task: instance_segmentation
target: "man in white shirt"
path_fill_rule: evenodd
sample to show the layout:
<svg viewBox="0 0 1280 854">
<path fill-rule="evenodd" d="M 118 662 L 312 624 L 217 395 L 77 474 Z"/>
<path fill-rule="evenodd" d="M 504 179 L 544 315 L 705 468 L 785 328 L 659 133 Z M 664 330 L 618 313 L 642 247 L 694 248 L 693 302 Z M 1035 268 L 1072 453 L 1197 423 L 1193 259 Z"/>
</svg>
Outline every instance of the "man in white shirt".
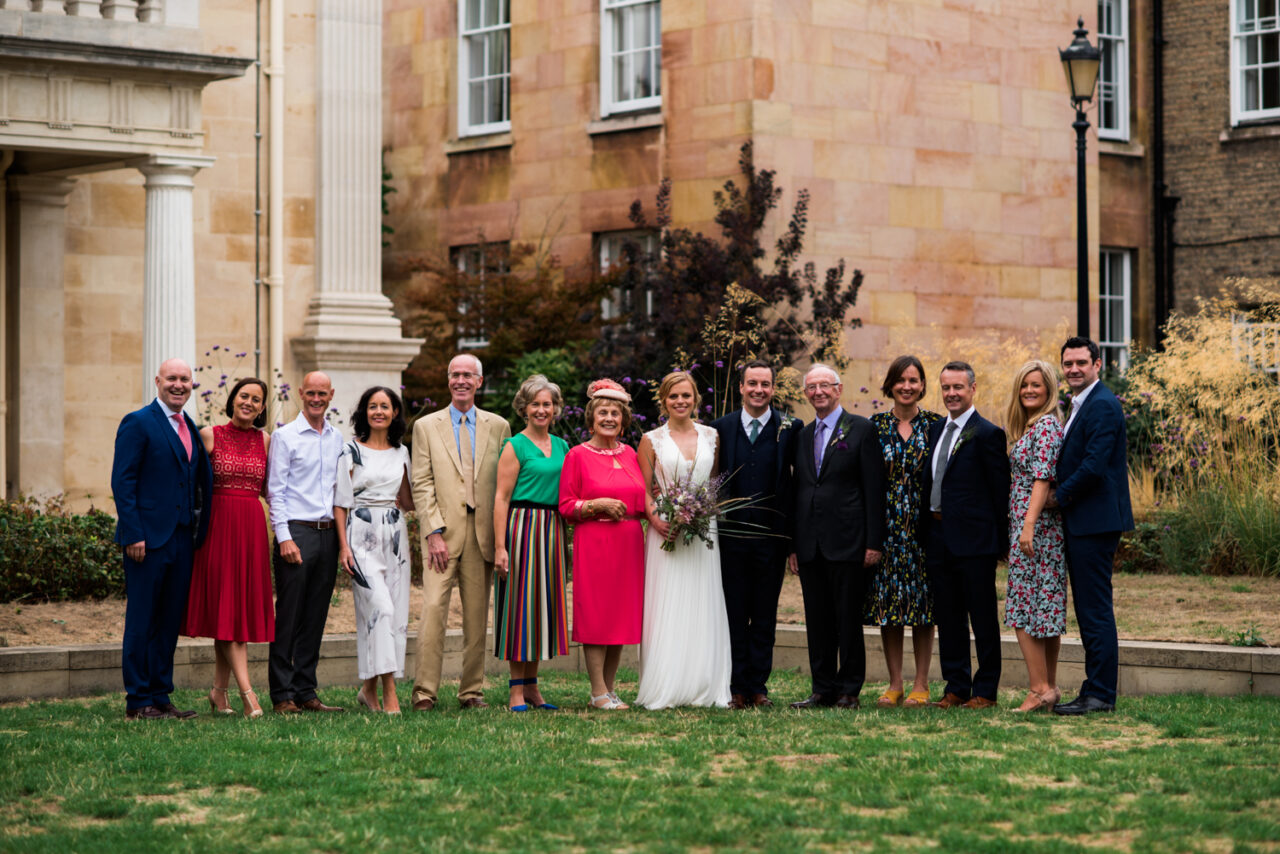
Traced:
<svg viewBox="0 0 1280 854">
<path fill-rule="evenodd" d="M 295 420 L 274 431 L 269 452 L 268 492 L 271 520 L 277 543 L 274 565 L 276 600 L 275 639 L 269 648 L 269 679 L 274 711 L 281 713 L 344 711 L 341 707 L 327 706 L 316 695 L 319 652 L 336 577 L 338 546 L 333 511 L 338 462 L 343 443 L 342 434 L 325 419 L 334 393 L 329 377 L 320 371 L 307 374 L 301 387 L 302 411 Z"/>
</svg>

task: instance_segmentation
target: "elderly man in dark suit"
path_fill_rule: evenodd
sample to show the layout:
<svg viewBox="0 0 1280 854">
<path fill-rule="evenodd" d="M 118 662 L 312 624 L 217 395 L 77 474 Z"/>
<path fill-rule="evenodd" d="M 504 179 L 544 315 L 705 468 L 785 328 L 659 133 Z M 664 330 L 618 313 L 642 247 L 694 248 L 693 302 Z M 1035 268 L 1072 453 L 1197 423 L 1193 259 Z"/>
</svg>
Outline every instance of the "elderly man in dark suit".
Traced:
<svg viewBox="0 0 1280 854">
<path fill-rule="evenodd" d="M 739 391 L 744 405 L 712 423 L 719 435 L 719 471 L 730 474 L 726 487 L 730 498 L 755 499 L 758 505 L 730 512 L 720 530 L 720 558 L 732 653 L 730 708 L 771 707 L 766 684 L 771 673 L 778 602 L 791 542 L 787 536 L 791 494 L 792 447 L 802 423 L 771 406 L 774 393 L 774 370 L 768 362 L 754 359 L 741 367 Z M 725 530 L 740 522 L 744 529 L 729 537 Z"/>
<path fill-rule="evenodd" d="M 804 392 L 815 410 L 815 421 L 799 430 L 793 476 L 793 553 L 790 558 L 791 572 L 798 572 L 802 587 L 813 690 L 808 698 L 791 704 L 794 709 L 830 706 L 853 709 L 860 707 L 859 694 L 865 678 L 865 652 L 861 619 L 869 567 L 881 560 L 885 531 L 885 475 L 883 458 L 870 420 L 844 411 L 839 402 L 843 385 L 833 368 L 815 363 L 804 377 Z"/>
<path fill-rule="evenodd" d="M 202 543 L 208 528 L 208 515 L 200 511 L 211 490 L 212 469 L 194 421 L 182 411 L 192 392 L 192 370 L 184 360 L 171 358 L 161 365 L 155 379 L 157 397 L 151 404 L 125 416 L 117 432 L 111 482 L 118 518 L 115 542 L 122 546 L 127 600 L 122 655 L 123 680 L 126 691 L 126 719 L 192 718 L 197 712 L 177 709 L 172 703 L 174 650 L 187 602 L 194 550 Z"/>
<path fill-rule="evenodd" d="M 974 407 L 977 380 L 971 365 L 956 360 L 945 365 L 940 374 L 941 395 L 949 417 L 929 427 L 930 456 L 923 487 L 929 498 L 929 512 L 922 517 L 927 570 L 934 597 L 939 633 L 939 654 L 942 673 L 946 683 L 944 697 L 933 706 L 978 709 L 995 707 L 1001 671 L 1001 648 L 995 584 L 996 564 L 1008 549 L 1008 508 L 1010 489 L 1010 468 L 1005 431 L 981 416 Z M 971 672 L 969 631 L 971 625 L 979 664 L 976 673 Z"/>
<path fill-rule="evenodd" d="M 1118 677 L 1118 644 L 1112 596 L 1112 566 L 1121 533 L 1134 527 L 1129 494 L 1125 418 L 1116 396 L 1098 379 L 1102 364 L 1098 344 L 1086 338 L 1072 337 L 1065 342 L 1061 351 L 1063 371 L 1072 396 L 1056 471 L 1056 487 L 1052 498 L 1061 511 L 1072 597 L 1085 651 L 1086 678 L 1075 700 L 1057 705 L 1052 710 L 1062 716 L 1114 711 Z"/>
</svg>

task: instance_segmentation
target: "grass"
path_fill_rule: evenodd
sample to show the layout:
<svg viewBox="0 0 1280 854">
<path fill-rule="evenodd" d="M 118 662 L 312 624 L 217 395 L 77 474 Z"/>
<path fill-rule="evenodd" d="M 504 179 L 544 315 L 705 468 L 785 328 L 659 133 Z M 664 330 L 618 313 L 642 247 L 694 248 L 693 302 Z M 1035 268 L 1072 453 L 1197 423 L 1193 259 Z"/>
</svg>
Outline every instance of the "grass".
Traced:
<svg viewBox="0 0 1280 854">
<path fill-rule="evenodd" d="M 600 713 L 583 709 L 588 686 L 580 674 L 549 674 L 543 681 L 547 697 L 568 707 L 559 713 L 460 712 L 448 693 L 439 712 L 391 718 L 350 712 L 342 716 L 217 720 L 205 712 L 195 721 L 124 722 L 117 696 L 0 707 L 0 851 L 339 851 L 792 848 L 883 851 L 935 847 L 959 851 L 1243 851 L 1280 850 L 1280 743 L 1274 734 L 1280 701 L 1273 698 L 1123 697 L 1117 714 L 1069 720 L 1052 716 L 903 710 L 733 712 L 718 710 Z M 774 694 L 779 701 L 805 695 L 808 680 L 786 672 L 774 676 Z M 323 696 L 353 706 L 353 690 L 336 688 Z M 197 705 L 195 692 L 179 692 L 180 704 Z M 1010 707 L 1021 699 L 1010 691 L 1001 701 Z M 506 691 L 493 690 L 487 699 L 499 704 Z"/>
</svg>

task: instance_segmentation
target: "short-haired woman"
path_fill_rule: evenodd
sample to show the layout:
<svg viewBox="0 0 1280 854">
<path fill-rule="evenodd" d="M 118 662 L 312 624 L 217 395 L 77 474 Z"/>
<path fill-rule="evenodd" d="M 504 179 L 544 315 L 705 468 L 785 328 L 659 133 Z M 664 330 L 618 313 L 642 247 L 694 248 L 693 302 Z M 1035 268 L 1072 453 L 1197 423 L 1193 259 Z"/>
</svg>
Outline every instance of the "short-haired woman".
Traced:
<svg viewBox="0 0 1280 854">
<path fill-rule="evenodd" d="M 215 666 L 213 685 L 208 697 L 212 712 L 227 715 L 235 714 L 226 697 L 231 675 L 235 677 L 246 717 L 257 718 L 263 713 L 250 682 L 247 660 L 247 643 L 270 643 L 274 638 L 274 615 L 272 595 L 270 550 L 265 512 L 260 500 L 265 485 L 270 437 L 262 430 L 266 422 L 267 384 L 259 378 L 243 378 L 233 385 L 224 408 L 230 423 L 202 428 L 199 435 L 214 467 L 213 494 L 209 502 L 210 532 L 194 559 L 188 603 L 181 633 L 188 636 L 214 638 Z"/>
<path fill-rule="evenodd" d="M 403 676 L 410 590 L 410 545 L 403 511 L 414 509 L 409 484 L 409 453 L 401 443 L 406 427 L 401 399 L 394 390 L 376 385 L 364 391 L 351 417 L 355 439 L 345 444 L 339 462 L 334 511 L 340 549 L 339 564 L 354 577 L 361 575 L 368 585 L 352 584 L 357 626 L 357 668 L 362 684 L 356 700 L 370 710 L 400 714 L 395 679 Z M 376 694 L 380 682 L 383 691 L 381 705 Z"/>
<path fill-rule="evenodd" d="M 631 424 L 630 395 L 617 383 L 606 378 L 589 384 L 585 420 L 591 438 L 569 450 L 561 473 L 559 501 L 561 515 L 574 522 L 573 563 L 573 640 L 582 644 L 591 687 L 591 708 L 617 711 L 629 708 L 617 695 L 615 681 L 623 645 L 641 642 L 644 593 L 644 534 L 640 521 L 646 510 L 644 483 L 635 451 L 620 440 Z"/>
<path fill-rule="evenodd" d="M 494 614 L 495 656 L 508 661 L 510 670 L 508 709 L 518 712 L 558 708 L 544 700 L 537 686 L 539 661 L 568 653 L 565 582 L 567 555 L 564 524 L 558 512 L 561 471 L 569 448 L 564 440 L 549 433 L 551 425 L 564 409 L 560 387 L 539 373 L 523 381 L 513 400 L 514 411 L 526 421 L 526 427 L 503 445 L 498 464 L 494 517 L 495 569 Z"/>
<path fill-rule="evenodd" d="M 1009 509 L 1010 541 L 1005 623 L 1015 630 L 1028 670 L 1030 691 L 1017 712 L 1027 712 L 1051 708 L 1062 696 L 1056 684 L 1060 639 L 1064 631 L 1067 581 L 1062 520 L 1058 510 L 1045 507 L 1062 441 L 1062 427 L 1058 405 L 1058 374 L 1053 365 L 1037 359 L 1024 363 L 1015 376 L 1007 417 L 1012 478 Z"/>
</svg>

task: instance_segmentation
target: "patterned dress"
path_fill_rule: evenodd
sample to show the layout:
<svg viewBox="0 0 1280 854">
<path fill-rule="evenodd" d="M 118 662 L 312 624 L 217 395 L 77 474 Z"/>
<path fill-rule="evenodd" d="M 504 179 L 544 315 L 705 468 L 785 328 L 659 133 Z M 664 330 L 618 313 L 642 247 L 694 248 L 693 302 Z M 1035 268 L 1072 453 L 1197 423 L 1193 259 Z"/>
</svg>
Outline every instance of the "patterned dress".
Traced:
<svg viewBox="0 0 1280 854">
<path fill-rule="evenodd" d="M 925 498 L 922 493 L 922 477 L 929 458 L 928 433 L 930 425 L 944 418 L 939 414 L 921 409 L 911 421 L 912 434 L 905 440 L 898 431 L 898 420 L 891 409 L 877 413 L 871 417 L 886 464 L 886 534 L 883 560 L 875 566 L 865 599 L 864 624 L 890 626 L 930 625 L 934 623 L 932 597 L 927 580 L 923 550 L 917 537 L 919 517 Z"/>
<path fill-rule="evenodd" d="M 371 587 L 352 584 L 357 627 L 357 677 L 364 680 L 388 673 L 403 677 L 410 591 L 410 550 L 405 520 L 396 500 L 409 463 L 409 452 L 404 446 L 375 450 L 353 440 L 345 444 L 339 462 L 334 505 L 348 509 L 346 528 L 347 542 L 360 571 Z"/>
<path fill-rule="evenodd" d="M 274 617 L 271 580 L 271 565 L 266 516 L 260 497 L 268 465 L 263 432 L 254 428 L 241 429 L 230 423 L 213 427 L 214 445 L 211 457 L 214 475 L 210 509 L 210 527 L 206 540 L 195 556 L 187 608 L 181 634 L 193 637 L 207 637 L 225 641 L 262 643 L 274 641 Z"/>
<path fill-rule="evenodd" d="M 1010 537 L 1005 622 L 1008 627 L 1024 629 L 1031 637 L 1042 638 L 1059 636 L 1065 632 L 1067 577 L 1061 516 L 1057 509 L 1044 509 L 1037 520 L 1033 540 L 1034 557 L 1026 558 L 1017 544 L 1029 507 L 1031 493 L 1035 480 L 1053 480 L 1062 438 L 1062 427 L 1054 415 L 1046 415 L 1037 420 L 1014 445 L 1010 453 L 1012 480 L 1009 511 Z"/>
</svg>

